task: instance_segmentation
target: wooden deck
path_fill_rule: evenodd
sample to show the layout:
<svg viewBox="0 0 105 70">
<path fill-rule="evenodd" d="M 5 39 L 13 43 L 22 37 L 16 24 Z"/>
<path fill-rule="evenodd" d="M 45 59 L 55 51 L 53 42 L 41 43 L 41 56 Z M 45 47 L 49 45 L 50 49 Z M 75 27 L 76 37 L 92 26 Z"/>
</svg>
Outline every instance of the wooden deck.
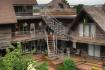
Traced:
<svg viewBox="0 0 105 70">
<path fill-rule="evenodd" d="M 86 58 L 84 62 L 84 58 L 79 56 L 70 56 L 69 58 L 73 59 L 76 64 L 76 65 L 79 70 L 93 70 L 91 69 L 95 66 L 99 69 L 97 70 L 102 70 L 102 61 L 98 59 L 92 58 Z M 42 55 L 43 54 L 37 54 L 39 55 L 35 55 L 32 57 L 36 60 L 40 62 L 47 61 L 48 61 L 49 66 L 49 70 L 55 70 L 57 66 L 58 65 L 62 63 L 63 63 L 64 59 L 69 57 L 67 56 L 62 54 L 58 55 L 58 58 L 53 59 L 53 60 L 47 57 Z"/>
<path fill-rule="evenodd" d="M 102 61 L 98 59 L 92 58 L 88 58 L 84 59 L 83 57 L 75 56 L 72 57 L 72 58 L 75 62 L 78 69 L 83 70 L 93 70 L 91 69 L 95 66 L 99 69 L 97 70 L 102 70 Z"/>
</svg>

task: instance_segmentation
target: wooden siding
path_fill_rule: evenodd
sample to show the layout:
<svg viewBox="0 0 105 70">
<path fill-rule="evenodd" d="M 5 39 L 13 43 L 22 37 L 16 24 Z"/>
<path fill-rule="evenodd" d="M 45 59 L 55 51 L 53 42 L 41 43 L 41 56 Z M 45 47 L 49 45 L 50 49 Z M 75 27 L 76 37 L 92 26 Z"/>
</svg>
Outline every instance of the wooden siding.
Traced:
<svg viewBox="0 0 105 70">
<path fill-rule="evenodd" d="M 9 45 L 11 41 L 11 27 L 7 26 L 0 26 L 0 47 L 6 46 L 10 46 Z"/>
<path fill-rule="evenodd" d="M 96 37 L 100 40 L 101 39 L 105 40 L 105 34 L 102 30 L 97 27 L 96 30 Z"/>
<path fill-rule="evenodd" d="M 88 37 L 84 36 L 86 37 L 82 36 L 84 37 L 80 36 L 79 35 L 79 25 L 73 30 L 72 31 L 72 32 L 70 36 L 72 41 L 80 42 L 81 43 L 86 43 L 93 44 L 102 45 L 100 44 L 105 45 L 105 36 L 104 32 L 101 32 L 103 31 L 96 26 L 96 37 L 94 37 L 88 36 L 90 37 L 86 36 Z"/>
<path fill-rule="evenodd" d="M 10 0 L 0 0 L 0 24 L 13 24 L 17 22 L 17 21 L 14 9 L 13 8 L 12 1 Z"/>
</svg>

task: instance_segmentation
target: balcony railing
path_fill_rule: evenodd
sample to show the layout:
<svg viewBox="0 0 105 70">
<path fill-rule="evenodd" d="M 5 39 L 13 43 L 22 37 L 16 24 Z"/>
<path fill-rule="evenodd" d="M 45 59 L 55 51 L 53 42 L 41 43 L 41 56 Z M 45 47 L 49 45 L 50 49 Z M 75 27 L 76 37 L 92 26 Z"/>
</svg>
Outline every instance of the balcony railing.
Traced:
<svg viewBox="0 0 105 70">
<path fill-rule="evenodd" d="M 41 39 L 45 38 L 45 36 L 44 32 L 39 31 L 41 30 L 36 30 L 36 32 L 32 31 L 21 31 L 13 32 L 14 37 L 13 35 L 12 39 L 13 41 L 26 40 L 34 40 Z"/>
<path fill-rule="evenodd" d="M 73 34 L 73 32 L 70 36 L 71 40 L 78 42 L 89 43 L 94 43 L 105 44 L 105 34 L 92 35 L 88 36 L 81 36 L 78 34 Z"/>
<path fill-rule="evenodd" d="M 10 43 L 16 41 L 14 42 L 19 41 L 27 41 L 27 40 L 31 41 L 31 40 L 44 39 L 45 37 L 45 36 L 44 32 L 43 32 L 36 30 L 36 32 L 32 31 L 19 31 L 6 33 L 4 32 L 0 32 L 0 44 L 5 44 Z"/>
<path fill-rule="evenodd" d="M 16 15 L 19 16 L 28 16 L 33 15 L 33 12 L 16 12 Z"/>
</svg>

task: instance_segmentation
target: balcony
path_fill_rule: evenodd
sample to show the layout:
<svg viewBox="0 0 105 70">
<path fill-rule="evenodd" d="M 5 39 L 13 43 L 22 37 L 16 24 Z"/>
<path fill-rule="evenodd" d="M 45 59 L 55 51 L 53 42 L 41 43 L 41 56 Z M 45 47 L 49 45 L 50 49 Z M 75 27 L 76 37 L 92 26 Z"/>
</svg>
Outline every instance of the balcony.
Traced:
<svg viewBox="0 0 105 70">
<path fill-rule="evenodd" d="M 33 40 L 44 39 L 45 38 L 45 34 L 44 33 L 39 31 L 40 32 L 36 31 L 38 32 L 28 31 L 19 31 L 12 33 L 15 35 L 13 36 L 12 37 L 12 42 L 21 41 L 29 41 Z"/>
<path fill-rule="evenodd" d="M 71 40 L 75 42 L 85 43 L 94 44 L 101 45 L 105 45 L 105 35 L 101 35 L 91 36 L 93 35 L 89 36 L 80 36 L 77 34 L 71 34 L 70 37 Z"/>
</svg>

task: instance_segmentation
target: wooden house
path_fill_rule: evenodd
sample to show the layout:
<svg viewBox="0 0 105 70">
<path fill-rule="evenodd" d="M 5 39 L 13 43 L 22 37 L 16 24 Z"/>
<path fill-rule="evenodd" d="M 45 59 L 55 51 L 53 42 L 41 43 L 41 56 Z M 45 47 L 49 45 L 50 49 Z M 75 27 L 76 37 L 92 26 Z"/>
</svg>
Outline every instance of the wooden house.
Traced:
<svg viewBox="0 0 105 70">
<path fill-rule="evenodd" d="M 6 0 L 2 0 L 0 3 L 0 7 L 2 10 L 1 12 L 0 10 L 0 15 L 3 17 L 0 17 L 0 32 L 5 32 L 3 33 L 1 33 L 3 40 L 7 41 L 7 36 L 9 41 L 9 44 L 11 44 L 11 43 L 15 45 L 16 42 L 22 42 L 22 47 L 24 52 L 29 52 L 35 48 L 39 51 L 37 52 L 42 52 L 48 50 L 49 54 L 52 52 L 55 53 L 56 50 L 56 53 L 59 49 L 58 48 L 63 45 L 64 47 L 65 45 L 64 41 L 65 42 L 67 42 L 69 41 L 68 32 L 69 26 L 75 17 L 76 15 L 75 11 L 69 7 L 64 4 L 62 0 L 54 0 L 50 3 L 45 8 L 40 10 L 39 13 L 41 14 L 37 15 L 33 15 L 33 6 L 38 4 L 36 0 L 8 0 L 6 3 Z M 58 5 L 60 3 L 62 3 L 64 7 L 65 8 L 60 7 L 55 7 L 54 2 L 58 4 L 56 5 L 60 6 L 62 5 Z M 49 6 L 50 5 L 53 9 L 50 9 Z M 8 33 L 5 33 L 6 31 Z M 0 44 L 0 45 L 4 45 L 2 44 Z M 5 34 L 6 36 L 3 35 Z M 62 43 L 60 42 L 63 41 Z M 47 16 L 46 14 L 47 12 Z M 2 41 L 1 39 L 0 41 Z M 3 38 L 4 37 L 6 38 Z"/>
<path fill-rule="evenodd" d="M 0 48 L 4 48 L 8 46 L 10 44 L 12 37 L 12 26 L 16 24 L 14 23 L 17 23 L 16 16 L 13 8 L 12 1 L 10 0 L 6 1 L 8 0 L 1 0 L 0 3 Z"/>
<path fill-rule="evenodd" d="M 87 56 L 100 57 L 105 56 L 105 51 L 104 53 L 105 45 L 105 12 L 103 6 L 95 6 L 97 7 L 93 6 L 87 7 L 89 6 L 85 7 L 84 7 L 75 19 L 72 24 L 70 28 L 70 31 L 69 32 L 71 33 L 70 38 L 71 36 L 71 41 L 73 42 L 72 46 L 74 47 L 72 48 L 80 49 L 81 51 L 85 51 L 85 53 Z M 81 54 L 82 56 L 82 53 Z"/>
<path fill-rule="evenodd" d="M 11 44 L 12 36 L 12 26 L 16 25 L 14 24 L 17 23 L 17 21 L 14 9 L 13 10 L 12 0 L 7 0 L 9 1 L 5 0 L 1 0 L 0 3 L 0 56 L 3 56 L 5 53 L 4 52 L 7 47 Z M 1 54 L 2 53 L 4 54 Z"/>
<path fill-rule="evenodd" d="M 66 33 L 67 35 L 67 32 L 69 28 L 68 25 L 70 25 L 73 20 L 74 19 L 76 15 L 75 11 L 72 11 L 74 10 L 68 7 L 60 8 L 62 7 L 55 7 L 55 5 L 53 5 L 53 2 L 58 3 L 56 4 L 58 5 L 59 3 L 63 3 L 63 2 L 58 0 L 54 0 L 51 3 L 47 4 L 47 5 L 44 9 L 40 9 L 39 13 L 41 14 L 37 15 L 32 15 L 32 13 L 30 14 L 25 13 L 28 12 L 29 9 L 26 9 L 27 8 L 23 7 L 23 9 L 25 8 L 26 11 L 27 12 L 21 12 L 21 11 L 19 12 L 23 14 L 18 14 L 17 8 L 18 10 L 18 7 L 20 11 L 21 7 L 19 6 L 30 6 L 31 4 L 31 7 L 35 5 L 36 4 L 38 3 L 34 0 L 31 0 L 29 3 L 27 0 L 27 3 L 23 0 L 24 1 L 14 0 L 13 3 L 17 17 L 18 22 L 15 26 L 14 28 L 13 26 L 13 38 L 12 42 L 15 42 L 20 41 L 24 43 L 23 45 L 27 48 L 23 48 L 27 50 L 26 51 L 30 49 L 31 48 L 31 49 L 36 48 L 41 51 L 46 49 L 48 44 L 47 43 L 48 41 L 47 40 L 50 33 L 51 31 L 53 35 L 54 34 L 57 34 L 54 36 L 57 36 L 57 41 L 59 40 L 66 41 L 66 40 L 68 36 L 66 35 L 66 39 L 65 36 Z M 50 6 L 54 9 L 51 9 L 48 7 L 49 5 L 50 4 Z M 54 26 L 53 24 L 49 25 L 50 23 L 54 23 L 55 22 Z M 34 9 L 30 8 L 31 11 L 34 11 L 32 10 Z M 53 47 L 55 43 L 52 42 L 54 44 L 52 45 Z M 45 14 L 46 12 L 47 14 L 47 15 Z M 47 34 L 48 36 L 45 35 Z M 54 41 L 55 42 L 55 38 Z M 31 47 L 29 47 L 30 45 Z"/>
</svg>

